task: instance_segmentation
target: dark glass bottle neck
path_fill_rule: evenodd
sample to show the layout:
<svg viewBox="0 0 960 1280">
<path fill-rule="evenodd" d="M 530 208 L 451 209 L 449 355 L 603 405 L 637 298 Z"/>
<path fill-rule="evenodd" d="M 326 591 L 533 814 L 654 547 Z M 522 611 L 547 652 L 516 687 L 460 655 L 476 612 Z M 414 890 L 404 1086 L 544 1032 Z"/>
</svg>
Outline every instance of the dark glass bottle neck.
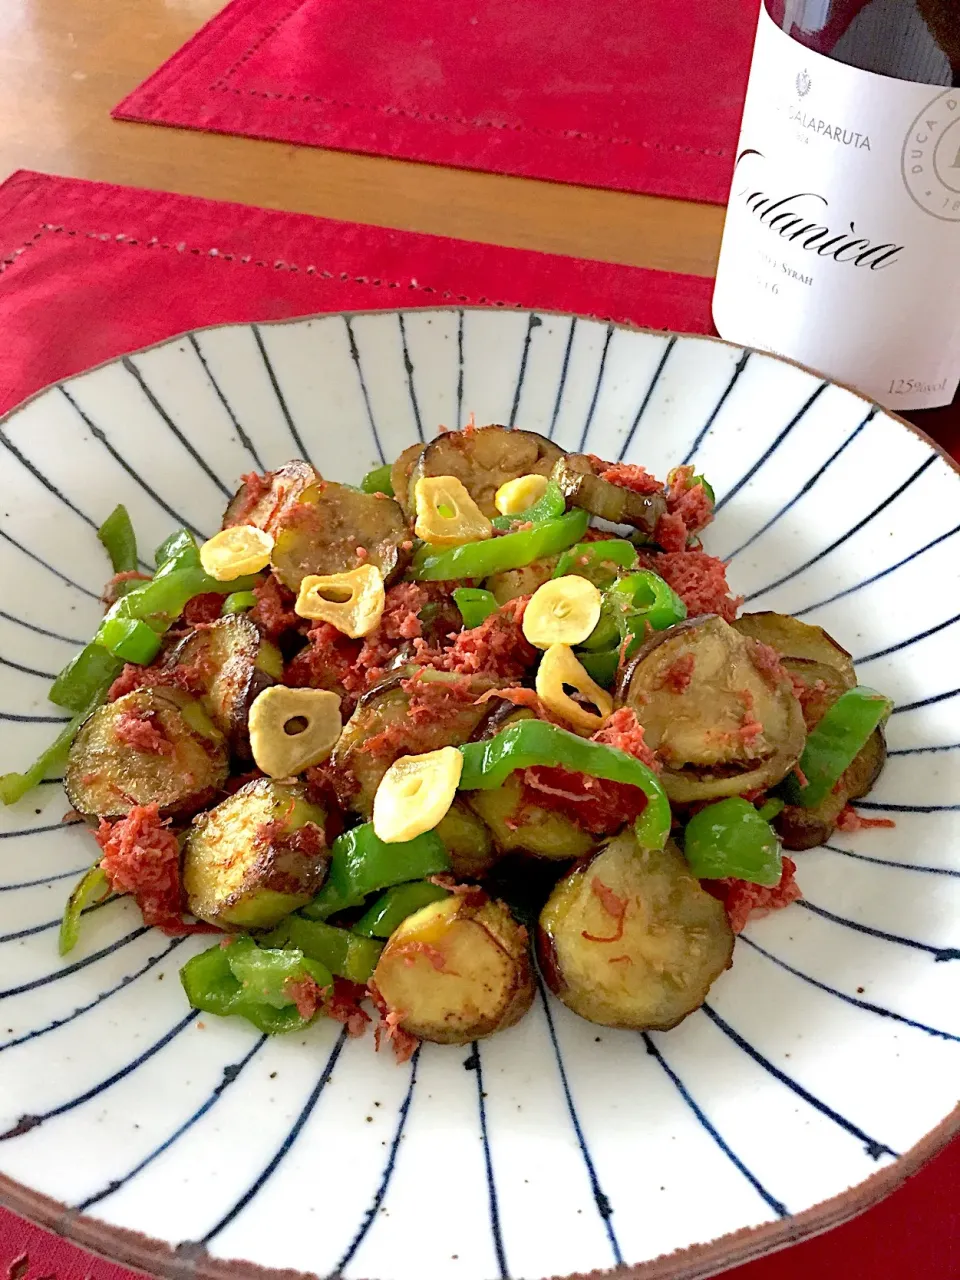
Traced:
<svg viewBox="0 0 960 1280">
<path fill-rule="evenodd" d="M 960 0 L 764 0 L 767 11 L 779 28 L 810 49 L 847 64 L 882 75 L 945 87 L 960 85 Z"/>
</svg>

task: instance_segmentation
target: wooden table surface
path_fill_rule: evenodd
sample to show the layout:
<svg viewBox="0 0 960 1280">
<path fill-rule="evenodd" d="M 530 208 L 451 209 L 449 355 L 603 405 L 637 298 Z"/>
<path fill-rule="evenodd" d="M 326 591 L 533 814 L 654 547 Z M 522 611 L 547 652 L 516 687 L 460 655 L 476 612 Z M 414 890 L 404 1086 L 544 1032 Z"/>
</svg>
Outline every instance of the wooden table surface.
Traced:
<svg viewBox="0 0 960 1280">
<path fill-rule="evenodd" d="M 68 176 L 108 181 L 525 248 L 709 276 L 714 273 L 724 212 L 719 207 L 408 163 L 399 161 L 110 120 L 109 110 L 180 47 L 199 26 L 224 6 L 227 0 L 0 0 L 0 179 L 21 166 Z"/>
</svg>

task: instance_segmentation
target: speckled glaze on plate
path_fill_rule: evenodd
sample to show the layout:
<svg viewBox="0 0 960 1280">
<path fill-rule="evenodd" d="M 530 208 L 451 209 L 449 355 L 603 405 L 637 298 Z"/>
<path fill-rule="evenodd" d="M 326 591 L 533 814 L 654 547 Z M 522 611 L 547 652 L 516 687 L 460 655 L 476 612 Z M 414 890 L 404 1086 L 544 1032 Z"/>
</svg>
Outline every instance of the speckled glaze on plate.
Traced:
<svg viewBox="0 0 960 1280">
<path fill-rule="evenodd" d="M 562 446 L 643 464 L 659 475 L 689 459 L 710 478 L 719 499 L 706 548 L 730 561 L 729 580 L 750 609 L 780 609 L 826 627 L 853 653 L 861 679 L 894 697 L 887 767 L 862 811 L 898 824 L 844 836 L 798 857 L 802 903 L 749 925 L 704 1008 L 664 1035 L 610 1031 L 581 1021 L 543 993 L 520 1025 L 469 1050 L 426 1045 L 402 1068 L 325 1020 L 295 1038 L 262 1039 L 243 1022 L 198 1016 L 187 1008 L 176 971 L 204 939 L 172 940 L 143 927 L 135 907 L 121 898 L 92 911 L 67 963 L 57 958 L 56 931 L 67 890 L 96 851 L 54 780 L 0 816 L 0 1201 L 108 1256 L 165 1276 L 231 1278 L 287 1269 L 352 1280 L 526 1280 L 619 1267 L 656 1279 L 702 1276 L 841 1221 L 894 1187 L 956 1129 L 960 1062 L 960 476 L 945 455 L 903 422 L 798 367 L 711 340 L 642 332 L 546 313 L 448 310 L 330 316 L 276 325 L 227 327 L 190 334 L 50 388 L 7 418 L 0 433 L 0 770 L 22 767 L 56 731 L 62 715 L 44 698 L 50 678 L 95 628 L 106 564 L 93 530 L 119 500 L 126 503 L 148 550 L 179 524 L 209 535 L 241 473 L 302 455 L 329 477 L 352 480 L 414 441 L 475 417 L 543 432 Z"/>
</svg>

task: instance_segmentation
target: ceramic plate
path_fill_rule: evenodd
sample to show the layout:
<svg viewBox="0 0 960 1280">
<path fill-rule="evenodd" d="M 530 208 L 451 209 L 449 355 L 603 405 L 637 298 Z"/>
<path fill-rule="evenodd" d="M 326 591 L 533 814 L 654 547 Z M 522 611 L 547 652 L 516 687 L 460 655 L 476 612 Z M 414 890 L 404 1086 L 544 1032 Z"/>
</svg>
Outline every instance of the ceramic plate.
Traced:
<svg viewBox="0 0 960 1280">
<path fill-rule="evenodd" d="M 245 1024 L 191 1013 L 177 971 L 204 939 L 172 940 L 145 928 L 129 900 L 113 900 L 87 916 L 79 948 L 61 963 L 55 945 L 65 895 L 96 849 L 53 780 L 0 820 L 0 1200 L 112 1257 L 164 1275 L 228 1277 L 262 1268 L 381 1280 L 526 1280 L 630 1265 L 642 1277 L 697 1277 L 836 1223 L 880 1197 L 940 1146 L 960 1123 L 960 691 L 958 687 L 960 476 L 943 454 L 901 421 L 800 368 L 712 340 L 640 332 L 549 314 L 452 310 L 329 316 L 279 325 L 224 327 L 185 336 L 46 390 L 8 418 L 0 435 L 0 770 L 21 767 L 55 734 L 62 717 L 44 698 L 51 677 L 96 627 L 106 563 L 93 531 L 117 501 L 126 502 L 146 549 L 181 524 L 208 536 L 242 473 L 304 456 L 327 476 L 350 480 L 415 441 L 467 419 L 523 425 L 569 448 L 643 464 L 657 474 L 692 459 L 718 493 L 707 549 L 730 561 L 729 580 L 748 608 L 781 610 L 826 627 L 853 653 L 861 679 L 894 697 L 887 766 L 862 812 L 897 824 L 844 836 L 798 857 L 803 902 L 749 925 L 705 1006 L 670 1033 L 646 1035 L 595 1028 L 543 996 L 520 1025 L 469 1050 L 426 1045 L 402 1068 L 326 1020 L 296 1038 L 261 1039 Z"/>
</svg>

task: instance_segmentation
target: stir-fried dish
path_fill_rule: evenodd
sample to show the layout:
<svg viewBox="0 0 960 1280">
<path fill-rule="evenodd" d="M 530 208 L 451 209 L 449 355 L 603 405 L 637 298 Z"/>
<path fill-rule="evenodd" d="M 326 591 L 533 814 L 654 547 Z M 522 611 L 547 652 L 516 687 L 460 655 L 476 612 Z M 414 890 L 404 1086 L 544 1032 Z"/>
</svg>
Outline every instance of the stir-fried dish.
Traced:
<svg viewBox="0 0 960 1280">
<path fill-rule="evenodd" d="M 74 718 L 29 771 L 0 778 L 0 798 L 10 804 L 57 768 L 74 811 L 89 823 L 100 855 L 70 896 L 62 924 L 61 953 L 75 945 L 84 911 L 109 894 L 132 894 L 147 926 L 220 935 L 181 969 L 188 1002 L 205 1013 L 241 1016 L 266 1033 L 299 1030 L 316 1017 L 332 1017 L 358 1035 L 372 1019 L 402 1060 L 420 1039 L 458 1045 L 514 1025 L 534 999 L 534 957 L 549 988 L 580 1017 L 614 1028 L 669 1029 L 702 1004 L 713 981 L 732 963 L 735 936 L 752 912 L 783 908 L 800 896 L 790 852 L 822 843 L 834 829 L 867 825 L 849 805 L 870 789 L 883 764 L 889 699 L 858 684 L 849 654 L 823 630 L 779 613 L 740 613 L 722 562 L 703 550 L 700 537 L 714 515 L 707 479 L 680 465 L 662 483 L 642 467 L 567 453 L 535 433 L 474 425 L 413 446 L 355 487 L 319 476 L 304 460 L 244 477 L 216 535 L 201 545 L 184 529 L 157 548 L 153 575 L 142 574 L 129 514 L 118 506 L 99 531 L 114 568 L 98 633 L 56 679 L 49 697 Z"/>
</svg>

